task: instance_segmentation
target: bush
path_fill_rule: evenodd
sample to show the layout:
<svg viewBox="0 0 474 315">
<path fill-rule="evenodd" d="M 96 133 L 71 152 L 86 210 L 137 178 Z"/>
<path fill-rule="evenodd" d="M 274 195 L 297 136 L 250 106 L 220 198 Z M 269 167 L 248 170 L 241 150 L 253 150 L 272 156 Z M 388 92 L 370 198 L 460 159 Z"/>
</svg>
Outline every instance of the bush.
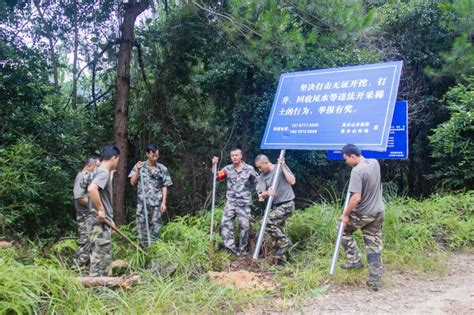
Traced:
<svg viewBox="0 0 474 315">
<path fill-rule="evenodd" d="M 438 181 L 439 188 L 456 189 L 464 189 L 468 190 L 474 188 L 474 83 L 474 76 L 471 76 L 466 85 L 459 85 L 453 88 L 447 93 L 446 98 L 447 106 L 450 112 L 450 119 L 436 127 L 433 133 L 429 138 L 431 146 L 433 150 L 432 156 L 437 160 L 434 166 L 435 172 L 428 177 Z"/>
<path fill-rule="evenodd" d="M 3 218 L 5 227 L 11 229 L 22 231 L 24 223 L 28 222 L 36 223 L 41 215 L 40 207 L 38 202 L 41 198 L 40 195 L 43 190 L 44 183 L 38 174 L 33 171 L 38 164 L 38 160 L 35 158 L 41 151 L 40 149 L 26 140 L 21 140 L 10 147 L 0 147 L 0 181 L 3 185 L 0 185 L 0 214 Z"/>
</svg>

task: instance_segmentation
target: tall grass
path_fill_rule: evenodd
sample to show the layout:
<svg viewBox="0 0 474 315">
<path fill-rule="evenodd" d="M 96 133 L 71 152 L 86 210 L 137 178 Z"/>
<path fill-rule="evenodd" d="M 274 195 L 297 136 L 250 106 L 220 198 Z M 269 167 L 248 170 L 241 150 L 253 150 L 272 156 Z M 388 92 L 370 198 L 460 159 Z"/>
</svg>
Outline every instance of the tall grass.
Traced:
<svg viewBox="0 0 474 315">
<path fill-rule="evenodd" d="M 142 282 L 128 290 L 115 290 L 104 288 L 86 289 L 75 281 L 76 273 L 66 267 L 75 246 L 68 240 L 55 244 L 45 256 L 36 248 L 0 250 L 0 314 L 55 314 L 90 314 L 103 313 L 132 314 L 181 313 L 225 313 L 239 311 L 250 305 L 267 306 L 274 309 L 274 298 L 298 303 L 309 297 L 318 296 L 324 292 L 336 234 L 336 227 L 342 206 L 331 204 L 316 204 L 304 210 L 297 210 L 287 223 L 288 234 L 295 243 L 291 263 L 281 268 L 263 263 L 262 272 L 272 275 L 279 286 L 275 290 L 252 292 L 220 287 L 207 277 L 206 271 L 220 269 L 229 262 L 229 256 L 218 252 L 210 256 L 208 233 L 210 217 L 208 212 L 193 217 L 187 216 L 179 218 L 165 226 L 160 239 L 150 249 L 148 257 L 144 257 L 114 236 L 114 259 L 122 259 L 131 263 L 126 273 L 139 273 L 142 277 Z M 384 263 L 387 268 L 408 268 L 421 271 L 442 272 L 447 253 L 462 248 L 472 248 L 474 244 L 474 191 L 456 195 L 438 196 L 422 201 L 405 198 L 399 198 L 387 203 L 384 227 Z M 351 272 L 337 270 L 334 282 L 350 284 L 360 284 L 366 279 L 366 270 Z M 221 242 L 218 228 L 221 211 L 217 211 L 215 243 Z M 122 228 L 130 237 L 135 238 L 133 226 Z M 358 243 L 363 251 L 362 235 L 356 234 Z"/>
<path fill-rule="evenodd" d="M 21 314 L 64 313 L 71 314 L 79 310 L 84 310 L 99 311 L 104 310 L 99 300 L 95 298 L 92 292 L 87 290 L 74 280 L 72 273 L 64 269 L 53 266 L 47 266 L 35 264 L 31 265 L 24 265 L 15 261 L 12 257 L 2 256 L 0 260 L 0 314 Z"/>
<path fill-rule="evenodd" d="M 407 198 L 398 198 L 386 204 L 385 219 L 383 230 L 383 255 L 384 265 L 388 268 L 408 268 L 412 270 L 423 272 L 427 271 L 438 272 L 444 271 L 445 264 L 448 253 L 463 248 L 472 248 L 474 244 L 474 190 L 463 194 L 442 196 L 436 195 L 426 200 L 420 201 Z M 316 204 L 311 207 L 295 213 L 288 222 L 287 230 L 290 237 L 296 244 L 294 253 L 294 263 L 288 267 L 286 273 L 281 273 L 282 288 L 284 296 L 300 296 L 306 292 L 311 292 L 315 285 L 322 285 L 328 278 L 328 273 L 335 240 L 337 223 L 342 210 L 341 206 L 330 204 Z M 334 281 L 345 283 L 362 283 L 366 276 L 366 270 L 347 272 L 337 269 Z M 363 252 L 364 250 L 361 233 L 356 232 L 356 241 Z M 343 260 L 344 255 L 342 250 L 339 258 Z"/>
</svg>

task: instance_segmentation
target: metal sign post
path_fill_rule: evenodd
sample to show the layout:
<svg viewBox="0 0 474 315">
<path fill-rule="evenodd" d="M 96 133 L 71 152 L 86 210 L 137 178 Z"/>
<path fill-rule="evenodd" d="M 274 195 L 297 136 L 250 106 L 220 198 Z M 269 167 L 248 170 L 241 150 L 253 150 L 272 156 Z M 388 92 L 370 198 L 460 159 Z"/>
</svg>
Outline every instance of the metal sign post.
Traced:
<svg viewBox="0 0 474 315">
<path fill-rule="evenodd" d="M 335 248 L 332 259 L 330 269 L 330 275 L 334 274 L 336 264 L 339 253 L 342 237 L 344 229 L 344 224 L 341 219 L 339 224 Z M 345 211 L 349 203 L 350 197 L 350 191 L 348 190 L 346 195 L 346 199 L 344 205 L 343 212 Z"/>
</svg>

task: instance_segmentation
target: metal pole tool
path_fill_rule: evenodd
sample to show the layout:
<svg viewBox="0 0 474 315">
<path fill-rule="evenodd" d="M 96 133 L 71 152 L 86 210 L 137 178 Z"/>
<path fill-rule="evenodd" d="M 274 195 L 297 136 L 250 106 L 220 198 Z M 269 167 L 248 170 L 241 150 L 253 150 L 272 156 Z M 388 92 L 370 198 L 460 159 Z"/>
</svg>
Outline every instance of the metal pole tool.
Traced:
<svg viewBox="0 0 474 315">
<path fill-rule="evenodd" d="M 150 235 L 150 231 L 148 219 L 148 213 L 147 209 L 146 200 L 145 187 L 143 179 L 143 166 L 140 171 L 140 181 L 142 190 L 142 194 L 143 206 L 145 217 L 146 230 L 147 236 L 147 246 L 150 246 L 151 242 Z"/>
<path fill-rule="evenodd" d="M 332 259 L 330 269 L 330 275 L 333 275 L 335 271 L 335 268 L 337 260 L 339 253 L 342 237 L 344 229 L 344 224 L 341 219 L 339 223 L 339 224 L 335 248 Z M 347 192 L 345 201 L 343 211 L 345 211 L 349 203 L 350 197 L 350 191 L 348 190 Z"/>
<path fill-rule="evenodd" d="M 107 219 L 105 219 L 104 222 L 104 224 L 111 228 L 114 231 L 118 234 L 129 243 L 135 247 L 135 248 L 143 254 L 146 255 L 146 252 L 135 243 L 129 238 L 120 230 L 111 222 Z M 97 211 L 94 209 L 90 210 L 95 214 L 97 215 Z"/>
<path fill-rule="evenodd" d="M 259 234 L 255 250 L 253 255 L 253 259 L 257 259 L 263 242 L 265 230 L 268 220 L 269 215 L 272 205 L 274 197 L 275 196 L 269 196 L 263 218 L 262 223 Z M 281 167 L 281 165 L 278 160 L 276 168 L 276 172 L 273 179 L 272 186 L 271 186 L 276 193 L 277 184 L 280 173 Z M 284 158 L 286 150 L 281 150 L 279 159 L 280 159 Z"/>
<path fill-rule="evenodd" d="M 214 223 L 215 203 L 216 196 L 217 170 L 217 163 L 213 163 L 213 178 L 212 199 L 211 213 L 210 234 L 210 254 L 212 255 L 214 251 L 213 232 Z"/>
</svg>

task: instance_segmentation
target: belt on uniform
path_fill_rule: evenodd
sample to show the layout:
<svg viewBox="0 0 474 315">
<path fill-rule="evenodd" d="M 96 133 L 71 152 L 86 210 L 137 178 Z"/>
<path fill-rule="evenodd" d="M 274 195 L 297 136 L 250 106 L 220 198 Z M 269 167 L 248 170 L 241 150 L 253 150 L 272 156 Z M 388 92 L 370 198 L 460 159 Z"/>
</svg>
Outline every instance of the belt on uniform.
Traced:
<svg viewBox="0 0 474 315">
<path fill-rule="evenodd" d="M 275 203 L 271 206 L 275 207 L 278 207 L 284 204 L 291 202 L 293 202 L 293 200 L 289 200 L 287 201 L 286 201 L 278 203 Z"/>
</svg>

